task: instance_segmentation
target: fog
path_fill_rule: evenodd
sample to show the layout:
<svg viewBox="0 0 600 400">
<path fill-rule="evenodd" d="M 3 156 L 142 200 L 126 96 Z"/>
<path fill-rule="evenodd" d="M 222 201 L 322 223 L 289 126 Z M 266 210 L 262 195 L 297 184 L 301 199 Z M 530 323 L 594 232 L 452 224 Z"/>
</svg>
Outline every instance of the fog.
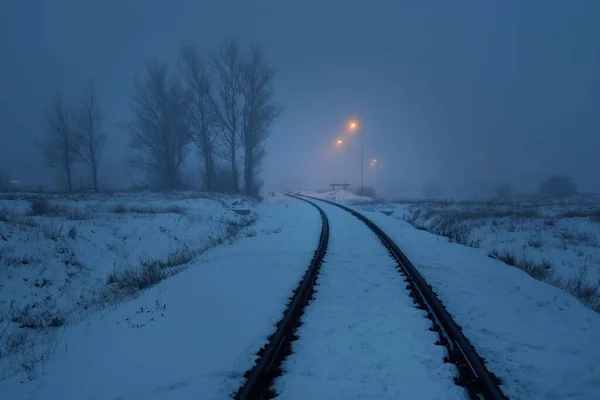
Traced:
<svg viewBox="0 0 600 400">
<path fill-rule="evenodd" d="M 0 170 L 24 187 L 54 188 L 60 186 L 59 173 L 46 167 L 38 146 L 47 129 L 46 110 L 57 92 L 76 102 L 92 79 L 105 116 L 103 131 L 109 136 L 100 166 L 100 186 L 115 189 L 128 188 L 138 177 L 128 162 L 129 136 L 119 125 L 132 117 L 128 106 L 134 79 L 144 74 L 144 60 L 154 57 L 175 67 L 179 47 L 189 43 L 210 54 L 225 37 L 237 38 L 243 46 L 261 45 L 275 70 L 275 98 L 285 109 L 270 131 L 262 176 L 266 188 L 319 189 L 344 180 L 346 164 L 348 180 L 353 187 L 360 185 L 360 139 L 364 140 L 365 185 L 375 186 L 380 193 L 397 196 L 419 195 L 424 184 L 438 182 L 449 196 L 478 196 L 502 182 L 510 182 L 518 192 L 534 192 L 542 180 L 555 173 L 572 176 L 580 192 L 600 192 L 600 46 L 600 3 L 594 0 L 573 2 L 383 1 L 213 1 L 105 0 L 4 1 L 0 9 Z M 348 156 L 333 144 L 350 117 L 360 121 L 359 133 L 348 140 Z M 191 158 L 184 166 L 183 176 L 194 176 L 199 164 Z M 382 166 L 376 173 L 368 164 L 375 157 Z"/>
</svg>

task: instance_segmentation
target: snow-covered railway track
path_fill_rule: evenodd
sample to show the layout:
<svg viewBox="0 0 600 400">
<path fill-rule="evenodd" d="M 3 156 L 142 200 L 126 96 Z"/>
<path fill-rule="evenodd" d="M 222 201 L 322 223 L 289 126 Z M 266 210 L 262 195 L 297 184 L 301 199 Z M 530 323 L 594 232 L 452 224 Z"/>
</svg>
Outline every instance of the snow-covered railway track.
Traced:
<svg viewBox="0 0 600 400">
<path fill-rule="evenodd" d="M 318 249 L 304 278 L 292 297 L 288 308 L 266 346 L 260 351 L 257 363 L 247 374 L 247 380 L 236 395 L 236 399 L 259 399 L 277 396 L 282 399 L 349 398 L 470 398 L 503 399 L 503 395 L 494 378 L 426 282 L 389 237 L 371 221 L 350 208 L 322 200 L 321 206 L 304 198 L 320 211 L 323 223 Z"/>
</svg>

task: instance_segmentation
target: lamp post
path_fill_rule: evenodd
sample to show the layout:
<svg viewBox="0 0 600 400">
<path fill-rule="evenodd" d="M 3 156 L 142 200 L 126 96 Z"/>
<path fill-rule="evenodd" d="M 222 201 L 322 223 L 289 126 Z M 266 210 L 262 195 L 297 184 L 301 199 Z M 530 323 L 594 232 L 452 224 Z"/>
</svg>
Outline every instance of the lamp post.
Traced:
<svg viewBox="0 0 600 400">
<path fill-rule="evenodd" d="M 347 171 L 348 167 L 347 163 L 348 147 L 347 143 L 343 140 L 339 138 L 336 142 L 337 145 L 344 148 L 344 170 L 345 168 L 344 175 L 344 188 L 347 188 Z"/>
<path fill-rule="evenodd" d="M 362 194 L 364 190 L 364 139 L 363 134 L 360 135 L 361 145 L 361 157 L 360 162 L 361 180 L 360 193 Z M 347 128 L 348 132 L 352 133 L 358 130 L 359 126 L 359 122 L 356 120 L 349 120 Z"/>
<path fill-rule="evenodd" d="M 378 161 L 377 159 L 373 159 L 370 164 L 370 168 L 373 169 L 374 177 L 374 182 L 375 190 L 377 190 L 378 182 L 378 171 L 383 168 L 383 165 L 378 163 Z"/>
</svg>

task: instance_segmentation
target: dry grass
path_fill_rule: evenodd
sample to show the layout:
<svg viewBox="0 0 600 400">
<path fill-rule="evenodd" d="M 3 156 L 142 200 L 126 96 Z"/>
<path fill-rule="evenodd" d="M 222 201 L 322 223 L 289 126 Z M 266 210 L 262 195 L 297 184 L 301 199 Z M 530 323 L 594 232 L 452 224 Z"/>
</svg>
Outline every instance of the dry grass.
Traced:
<svg viewBox="0 0 600 400">
<path fill-rule="evenodd" d="M 16 255 L 9 255 L 3 256 L 3 264 L 7 266 L 20 266 L 33 265 L 37 264 L 41 262 L 41 258 L 37 256 L 35 257 L 30 255 L 24 254 L 20 254 Z"/>
<path fill-rule="evenodd" d="M 430 232 L 431 233 L 448 238 L 450 242 L 458 243 L 469 247 L 478 248 L 480 245 L 480 240 L 474 240 L 470 238 L 470 232 L 471 228 L 456 218 L 447 216 L 431 219 L 428 215 L 423 217 L 417 212 L 410 215 L 404 215 L 403 219 L 418 229 Z M 429 220 L 428 223 L 424 223 L 423 220 Z"/>
<path fill-rule="evenodd" d="M 54 204 L 50 204 L 47 199 L 32 199 L 34 200 L 29 200 L 30 206 L 29 216 L 56 216 L 62 213 L 68 212 L 68 209 L 66 207 Z"/>
<path fill-rule="evenodd" d="M 184 214 L 186 210 L 184 207 L 172 205 L 168 206 L 153 207 L 148 205 L 144 206 L 128 206 L 120 204 L 113 207 L 110 212 L 120 214 L 126 213 L 149 214 L 166 214 L 170 213 L 177 214 Z"/>
<path fill-rule="evenodd" d="M 544 241 L 540 238 L 531 238 L 533 239 L 529 239 L 528 244 L 529 246 L 537 249 L 541 248 L 544 244 Z"/>
<path fill-rule="evenodd" d="M 596 222 L 600 222 L 600 209 L 589 209 L 585 210 L 573 210 L 565 212 L 560 214 L 560 217 L 565 218 L 586 218 Z"/>
<path fill-rule="evenodd" d="M 114 271 L 107 276 L 106 283 L 118 293 L 130 295 L 155 285 L 178 271 L 172 268 L 181 267 L 193 261 L 198 255 L 199 251 L 187 247 L 183 247 L 169 252 L 166 257 L 141 260 L 140 267 L 134 268 L 129 268 L 122 271 Z"/>
<path fill-rule="evenodd" d="M 488 253 L 489 257 L 503 262 L 508 265 L 516 267 L 524 271 L 537 280 L 543 281 L 565 291 L 576 298 L 583 304 L 595 311 L 600 313 L 600 281 L 596 283 L 589 282 L 587 268 L 581 268 L 576 276 L 571 278 L 558 277 L 555 273 L 553 265 L 549 260 L 535 261 L 524 256 L 519 257 L 513 253 L 506 251 L 501 253 L 497 250 L 493 250 Z"/>
<path fill-rule="evenodd" d="M 34 329 L 43 329 L 49 327 L 58 327 L 66 324 L 66 315 L 62 314 L 56 310 L 54 304 L 41 303 L 37 302 L 32 302 L 23 308 L 19 308 L 13 305 L 12 304 L 9 313 L 10 321 L 19 325 L 19 328 Z"/>
</svg>

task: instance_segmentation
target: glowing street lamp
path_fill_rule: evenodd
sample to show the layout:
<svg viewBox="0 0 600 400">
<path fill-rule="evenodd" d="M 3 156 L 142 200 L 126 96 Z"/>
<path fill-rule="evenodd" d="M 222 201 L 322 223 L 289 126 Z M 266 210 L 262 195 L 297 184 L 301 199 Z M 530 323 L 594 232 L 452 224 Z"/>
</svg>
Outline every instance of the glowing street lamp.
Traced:
<svg viewBox="0 0 600 400">
<path fill-rule="evenodd" d="M 336 146 L 339 147 L 344 147 L 344 167 L 345 171 L 344 184 L 347 184 L 347 169 L 348 147 L 348 143 L 339 137 L 336 141 Z"/>
<path fill-rule="evenodd" d="M 356 131 L 354 130 L 358 129 L 359 124 L 358 121 L 354 120 L 350 120 L 348 124 L 348 131 L 351 132 Z"/>
<path fill-rule="evenodd" d="M 364 134 L 361 134 L 361 157 L 360 161 L 361 179 L 361 192 L 363 191 L 364 185 L 364 138 Z M 353 133 L 359 130 L 360 124 L 357 119 L 352 119 L 347 122 L 346 131 L 349 133 Z"/>
</svg>

